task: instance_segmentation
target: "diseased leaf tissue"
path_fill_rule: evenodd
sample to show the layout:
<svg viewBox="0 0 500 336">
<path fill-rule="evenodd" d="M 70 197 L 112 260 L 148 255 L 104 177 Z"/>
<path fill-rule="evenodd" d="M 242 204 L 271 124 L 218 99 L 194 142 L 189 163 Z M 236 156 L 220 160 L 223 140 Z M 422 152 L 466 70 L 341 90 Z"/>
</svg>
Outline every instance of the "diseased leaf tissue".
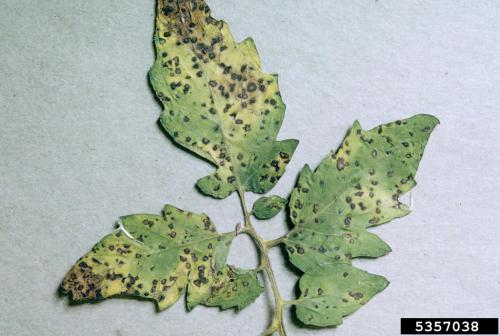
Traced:
<svg viewBox="0 0 500 336">
<path fill-rule="evenodd" d="M 297 145 L 297 140 L 276 141 L 276 137 L 284 117 L 285 108 L 278 87 L 277 76 L 263 73 L 258 55 L 253 40 L 249 38 L 240 43 L 235 42 L 226 23 L 212 18 L 209 10 L 203 1 L 160 1 L 156 21 L 155 44 L 158 57 L 150 72 L 150 79 L 157 96 L 165 107 L 160 119 L 162 126 L 177 143 L 213 163 L 217 168 L 215 173 L 198 180 L 197 186 L 205 194 L 218 198 L 224 198 L 234 191 L 249 191 L 264 193 L 270 190 L 281 177 Z"/>
<path fill-rule="evenodd" d="M 231 242 L 234 237 L 233 233 L 219 234 L 210 219 L 204 214 L 195 214 L 167 205 L 164 209 L 162 216 L 145 214 L 132 215 L 121 218 L 121 226 L 111 234 L 106 236 L 73 266 L 64 279 L 62 287 L 65 291 L 70 292 L 75 300 L 99 299 L 121 294 L 138 296 L 155 300 L 160 310 L 166 309 L 173 304 L 187 291 L 187 305 L 189 310 L 199 304 L 214 306 L 242 308 L 253 301 L 263 291 L 255 271 L 239 270 L 225 263 Z"/>
<path fill-rule="evenodd" d="M 329 154 L 319 165 L 313 173 L 306 164 L 301 173 L 296 187 L 292 192 L 289 205 L 293 227 L 284 240 L 290 261 L 304 273 L 300 280 L 301 295 L 297 302 L 297 316 L 304 323 L 319 326 L 339 325 L 341 318 L 355 311 L 388 285 L 388 281 L 383 277 L 367 273 L 351 266 L 351 259 L 362 257 L 377 258 L 391 251 L 389 246 L 376 235 L 368 232 L 367 228 L 385 223 L 395 218 L 409 214 L 409 208 L 399 201 L 399 196 L 413 188 L 416 184 L 414 177 L 430 133 L 439 121 L 435 117 L 426 115 L 418 115 L 411 118 L 380 126 L 368 131 L 363 131 L 358 122 L 354 123 L 338 150 Z"/>
<path fill-rule="evenodd" d="M 175 142 L 214 164 L 216 172 L 197 181 L 201 193 L 222 199 L 234 192 L 239 194 L 244 214 L 244 225 L 229 233 L 218 233 L 208 215 L 194 213 L 166 205 L 161 215 L 139 214 L 122 217 L 118 228 L 102 239 L 69 270 L 60 287 L 76 301 L 97 300 L 120 295 L 130 295 L 154 300 L 160 310 L 166 309 L 185 295 L 188 310 L 200 305 L 241 309 L 252 303 L 264 290 L 258 274 L 262 272 L 270 281 L 275 301 L 275 313 L 269 327 L 262 335 L 287 335 L 283 323 L 283 307 L 293 305 L 298 318 L 305 324 L 319 327 L 340 325 L 343 317 L 357 310 L 389 284 L 384 277 L 368 273 L 351 265 L 352 258 L 384 256 L 391 248 L 379 237 L 366 229 L 409 214 L 409 208 L 399 201 L 399 196 L 414 188 L 416 172 L 430 134 L 439 121 L 434 116 L 422 115 L 386 124 L 365 132 L 356 121 L 338 149 L 329 153 L 313 172 L 306 164 L 288 201 L 280 196 L 260 197 L 249 212 L 246 206 L 245 192 L 267 193 L 282 176 L 298 144 L 298 140 L 276 140 L 286 110 L 278 88 L 277 76 L 263 73 L 255 46 L 251 39 L 235 42 L 226 23 L 212 18 L 204 0 L 158 0 L 155 36 L 156 60 L 150 72 L 151 83 L 164 108 L 160 118 L 161 124 Z M 269 260 L 268 249 L 284 243 L 291 263 L 303 272 L 299 282 L 300 296 L 294 300 L 285 300 L 281 297 Z M 262 258 L 258 268 L 249 271 L 225 263 L 233 238 L 240 233 L 250 235 Z M 288 203 L 292 228 L 285 236 L 266 242 L 256 232 L 249 218 L 270 219 Z"/>
</svg>

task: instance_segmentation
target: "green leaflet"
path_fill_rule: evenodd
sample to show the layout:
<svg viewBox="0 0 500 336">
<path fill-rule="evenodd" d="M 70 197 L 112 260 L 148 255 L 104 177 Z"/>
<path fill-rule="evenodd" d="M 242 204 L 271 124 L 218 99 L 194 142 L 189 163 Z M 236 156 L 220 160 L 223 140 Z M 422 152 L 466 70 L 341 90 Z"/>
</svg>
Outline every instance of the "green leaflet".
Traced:
<svg viewBox="0 0 500 336">
<path fill-rule="evenodd" d="M 226 23 L 212 18 L 208 7 L 203 0 L 187 1 L 160 1 L 157 10 L 155 41 L 157 57 L 149 75 L 151 83 L 164 108 L 160 118 L 161 124 L 174 141 L 214 164 L 217 168 L 215 173 L 198 180 L 197 185 L 202 192 L 217 198 L 224 198 L 234 191 L 264 193 L 270 190 L 282 175 L 298 143 L 292 139 L 281 141 L 275 140 L 284 116 L 285 106 L 281 99 L 276 75 L 263 74 L 254 42 L 249 38 L 240 43 L 235 42 Z"/>
<path fill-rule="evenodd" d="M 376 275 L 363 271 L 344 263 L 338 263 L 334 264 L 327 264 L 306 273 L 301 277 L 299 285 L 302 294 L 296 305 L 296 314 L 301 321 L 307 324 L 323 327 L 340 325 L 342 322 L 342 317 L 349 315 L 358 309 L 372 298 L 376 294 L 384 289 L 389 283 L 384 277 Z"/>
<path fill-rule="evenodd" d="M 272 196 L 259 198 L 254 204 L 253 207 L 252 212 L 255 217 L 259 219 L 269 219 L 273 217 L 279 213 L 287 203 L 287 200 L 279 196 L 274 195 Z"/>
<path fill-rule="evenodd" d="M 204 214 L 195 214 L 167 205 L 164 209 L 163 216 L 142 214 L 121 217 L 121 227 L 105 237 L 77 262 L 67 274 L 61 286 L 64 292 L 71 293 L 73 299 L 78 301 L 100 299 L 118 295 L 131 295 L 155 300 L 160 310 L 166 309 L 177 301 L 187 289 L 187 305 L 189 310 L 198 304 L 217 305 L 223 308 L 236 307 L 240 309 L 252 302 L 260 293 L 256 288 L 261 286 L 253 271 L 235 272 L 225 262 L 234 233 L 219 234 L 210 219 Z M 218 297 L 221 287 L 227 287 L 230 283 L 244 281 L 247 286 L 238 286 L 232 298 Z M 246 291 L 247 287 L 254 290 Z"/>
<path fill-rule="evenodd" d="M 435 117 L 427 115 L 418 115 L 411 118 L 380 126 L 365 132 L 356 121 L 337 151 L 330 154 L 322 161 L 313 173 L 306 165 L 301 173 L 296 187 L 292 193 L 289 205 L 291 217 L 294 227 L 286 237 L 285 242 L 291 262 L 305 273 L 306 279 L 311 279 L 327 265 L 343 263 L 349 265 L 353 257 L 379 257 L 389 252 L 391 248 L 376 235 L 368 232 L 368 227 L 382 224 L 409 213 L 408 207 L 399 201 L 399 196 L 408 191 L 416 185 L 414 178 L 427 141 L 433 129 L 439 122 Z M 342 308 L 341 313 L 322 310 L 317 311 L 312 318 L 305 313 L 298 315 L 304 323 L 316 325 L 338 325 L 338 315 L 347 314 L 355 310 L 357 306 L 348 305 Z M 327 314 L 331 318 L 328 322 L 315 314 Z M 375 275 L 363 275 L 364 279 L 369 282 Z M 298 306 L 310 305 L 308 300 L 303 300 Z M 377 286 L 380 290 L 386 286 Z M 312 279 L 304 282 L 313 283 Z M 370 282 L 363 285 L 370 287 Z M 304 312 L 302 308 L 297 310 Z"/>
<path fill-rule="evenodd" d="M 224 277 L 221 277 L 224 281 L 217 283 L 212 287 L 210 296 L 202 303 L 207 306 L 218 306 L 222 309 L 234 308 L 238 310 L 242 309 L 251 303 L 263 292 L 264 288 L 260 281 L 258 280 L 256 272 L 252 270 L 245 270 L 232 266 L 227 265 L 224 270 Z M 228 281 L 225 279 L 231 279 Z"/>
</svg>

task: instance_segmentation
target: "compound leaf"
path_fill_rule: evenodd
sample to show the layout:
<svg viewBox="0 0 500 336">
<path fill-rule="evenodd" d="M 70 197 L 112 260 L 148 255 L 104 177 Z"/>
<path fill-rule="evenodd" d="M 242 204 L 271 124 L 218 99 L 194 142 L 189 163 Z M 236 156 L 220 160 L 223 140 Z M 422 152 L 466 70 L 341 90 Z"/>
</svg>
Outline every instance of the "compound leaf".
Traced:
<svg viewBox="0 0 500 336">
<path fill-rule="evenodd" d="M 235 281 L 240 281 L 240 275 L 232 271 L 231 267 L 226 264 L 226 259 L 234 233 L 218 234 L 212 221 L 204 214 L 196 214 L 167 205 L 164 209 L 163 216 L 144 214 L 133 215 L 122 217 L 120 228 L 105 237 L 93 247 L 91 251 L 78 260 L 65 277 L 61 286 L 63 291 L 71 294 L 73 300 L 80 301 L 100 299 L 118 295 L 137 296 L 154 300 L 160 310 L 166 309 L 177 301 L 187 289 L 187 305 L 189 310 L 199 304 L 214 302 L 223 304 L 225 300 L 216 298 L 219 288 L 224 287 Z M 242 307 L 254 300 L 260 293 L 254 291 L 252 296 L 245 292 L 243 286 L 239 286 L 233 294 L 232 305 L 227 305 L 221 308 L 234 306 L 239 308 L 238 304 Z"/>
<path fill-rule="evenodd" d="M 269 219 L 273 217 L 279 213 L 287 203 L 286 199 L 279 196 L 274 195 L 272 196 L 259 198 L 254 204 L 253 207 L 252 212 L 255 217 L 259 219 Z"/>
<path fill-rule="evenodd" d="M 217 168 L 216 172 L 197 181 L 197 186 L 202 192 L 217 198 L 224 198 L 234 191 L 264 193 L 270 190 L 282 175 L 298 143 L 292 139 L 281 141 L 276 140 L 284 116 L 285 108 L 278 87 L 277 75 L 263 74 L 258 54 L 253 41 L 249 38 L 240 43 L 236 43 L 226 23 L 211 18 L 209 8 L 203 0 L 187 1 L 172 1 L 158 0 L 155 39 L 157 58 L 150 72 L 150 81 L 164 108 L 160 118 L 161 125 L 175 142 L 213 163 Z"/>
<path fill-rule="evenodd" d="M 413 188 L 416 184 L 414 177 L 430 134 L 439 121 L 435 117 L 427 115 L 417 115 L 411 118 L 380 126 L 365 132 L 356 121 L 337 151 L 331 153 L 322 161 L 314 172 L 307 166 L 302 170 L 296 187 L 293 191 L 289 202 L 291 218 L 294 227 L 286 237 L 285 242 L 291 262 L 305 273 L 301 282 L 305 286 L 315 282 L 310 279 L 318 276 L 327 265 L 350 264 L 353 257 L 380 257 L 391 251 L 390 247 L 376 235 L 366 231 L 369 227 L 379 225 L 409 213 L 408 207 L 399 201 L 399 196 Z M 316 314 L 330 316 L 329 320 L 319 316 L 306 314 L 302 308 L 298 310 L 300 319 L 305 323 L 321 326 L 339 324 L 339 317 L 352 312 L 357 305 L 345 305 L 338 311 L 333 311 L 320 308 Z M 372 288 L 370 282 L 378 276 L 364 274 L 362 278 L 367 281 L 363 288 Z M 299 304 L 300 306 L 309 305 L 309 298 Z M 381 283 L 376 288 L 383 289 Z M 377 291 L 368 291 L 374 295 Z M 372 296 L 364 295 L 365 299 Z"/>
</svg>

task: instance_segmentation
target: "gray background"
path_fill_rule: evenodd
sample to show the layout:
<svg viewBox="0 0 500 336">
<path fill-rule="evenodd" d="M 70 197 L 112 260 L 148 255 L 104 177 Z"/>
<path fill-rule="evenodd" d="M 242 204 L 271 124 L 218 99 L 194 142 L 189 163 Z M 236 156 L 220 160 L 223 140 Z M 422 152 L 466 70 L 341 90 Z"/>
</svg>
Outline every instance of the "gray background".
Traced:
<svg viewBox="0 0 500 336">
<path fill-rule="evenodd" d="M 280 138 L 299 138 L 301 142 L 287 172 L 273 192 L 287 196 L 303 163 L 315 166 L 328 151 L 338 145 L 347 129 L 357 117 L 365 128 L 418 113 L 431 113 L 442 121 L 431 138 L 417 177 L 419 184 L 412 193 L 412 215 L 373 230 L 391 245 L 394 253 L 377 260 L 355 262 L 358 266 L 391 279 L 391 285 L 337 329 L 310 330 L 297 327 L 286 313 L 289 335 L 398 335 L 399 317 L 492 317 L 500 315 L 499 201 L 500 149 L 500 1 L 299 1 L 211 0 L 214 16 L 228 21 L 237 40 L 251 35 L 256 41 L 266 71 L 279 73 L 282 94 L 288 107 Z M 147 85 L 146 74 L 154 59 L 152 42 L 154 1 L 85 0 L 59 1 L 1 0 L 0 9 L 0 335 L 204 335 L 256 335 L 267 325 L 269 297 L 263 296 L 239 314 L 200 307 L 187 315 L 182 302 L 157 315 L 152 303 L 121 299 L 72 307 L 56 294 L 58 284 L 72 263 L 112 228 L 118 216 L 138 212 L 158 213 L 166 202 L 198 212 L 206 211 L 223 231 L 231 230 L 241 218 L 236 196 L 220 202 L 198 194 L 193 186 L 196 179 L 213 171 L 208 164 L 174 147 L 155 124 L 161 110 Z M 257 262 L 250 243 L 243 237 L 236 239 L 229 261 L 251 268 Z M 284 297 L 292 298 L 296 275 L 287 269 L 277 249 L 272 256 Z M 267 222 L 258 222 L 257 229 L 268 239 L 286 232 L 282 216 Z"/>
</svg>

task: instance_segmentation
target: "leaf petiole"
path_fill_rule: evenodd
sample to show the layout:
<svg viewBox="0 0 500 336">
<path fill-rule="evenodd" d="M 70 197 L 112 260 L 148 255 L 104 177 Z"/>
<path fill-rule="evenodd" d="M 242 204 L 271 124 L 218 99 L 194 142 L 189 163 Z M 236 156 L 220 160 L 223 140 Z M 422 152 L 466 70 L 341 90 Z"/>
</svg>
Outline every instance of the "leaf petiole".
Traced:
<svg viewBox="0 0 500 336">
<path fill-rule="evenodd" d="M 284 235 L 280 237 L 272 240 L 269 240 L 265 241 L 265 244 L 267 248 L 271 248 L 279 245 L 283 243 L 287 236 L 288 235 Z"/>
<path fill-rule="evenodd" d="M 253 241 L 259 251 L 260 261 L 259 270 L 263 270 L 269 280 L 274 298 L 275 304 L 275 309 L 273 318 L 270 325 L 262 334 L 262 336 L 266 336 L 271 335 L 276 332 L 281 336 L 286 336 L 286 331 L 283 322 L 283 311 L 284 301 L 280 293 L 270 261 L 268 253 L 269 246 L 266 244 L 270 241 L 266 242 L 256 231 L 253 226 L 250 219 L 250 214 L 247 207 L 243 189 L 238 191 L 239 197 L 244 217 L 244 227 L 241 232 L 247 234 Z M 282 239 L 285 237 L 279 237 L 278 239 Z"/>
</svg>

